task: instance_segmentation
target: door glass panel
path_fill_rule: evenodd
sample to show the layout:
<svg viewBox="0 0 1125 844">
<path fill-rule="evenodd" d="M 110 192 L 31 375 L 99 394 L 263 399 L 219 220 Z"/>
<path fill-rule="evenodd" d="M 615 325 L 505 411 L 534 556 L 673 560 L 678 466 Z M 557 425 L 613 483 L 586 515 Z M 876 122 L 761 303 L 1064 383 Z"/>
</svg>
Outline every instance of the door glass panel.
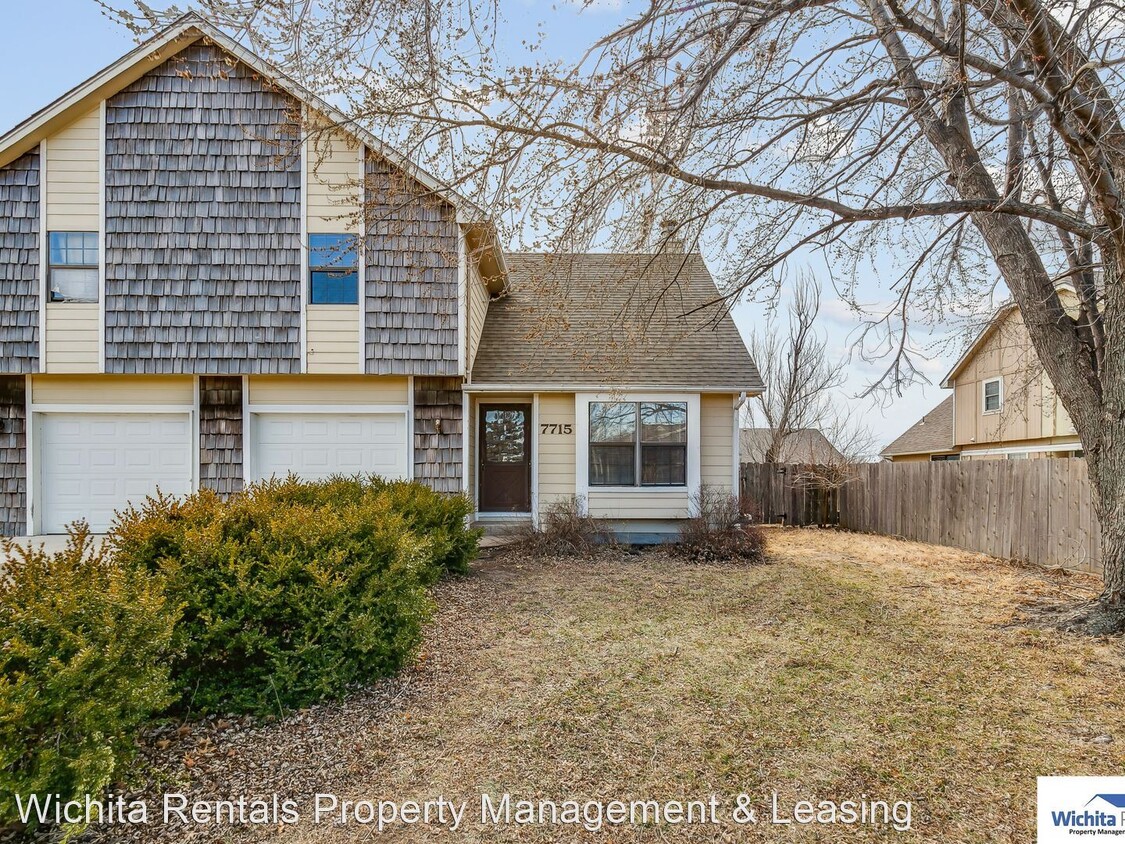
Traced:
<svg viewBox="0 0 1125 844">
<path fill-rule="evenodd" d="M 526 458 L 525 439 L 526 435 L 525 424 L 525 411 L 520 409 L 496 409 L 485 411 L 485 429 L 484 433 L 485 461 L 491 463 L 523 463 Z"/>
</svg>

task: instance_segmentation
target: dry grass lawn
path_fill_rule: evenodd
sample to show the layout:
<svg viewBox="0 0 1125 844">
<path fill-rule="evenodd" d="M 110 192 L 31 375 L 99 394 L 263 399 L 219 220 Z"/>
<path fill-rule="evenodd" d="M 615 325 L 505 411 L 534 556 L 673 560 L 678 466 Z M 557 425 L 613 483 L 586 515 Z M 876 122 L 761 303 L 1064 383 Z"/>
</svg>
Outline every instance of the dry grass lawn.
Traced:
<svg viewBox="0 0 1125 844">
<path fill-rule="evenodd" d="M 294 827 L 260 833 L 259 839 L 296 842 L 423 841 L 845 841 L 1029 842 L 1034 839 L 1035 776 L 1043 774 L 1112 774 L 1125 767 L 1125 663 L 1120 642 L 1064 634 L 1024 624 L 1029 604 L 1068 601 L 1091 593 L 1098 583 L 1088 576 L 1047 573 L 934 546 L 836 532 L 789 530 L 770 533 L 770 563 L 756 567 L 685 565 L 658 552 L 592 561 L 502 559 L 482 561 L 473 576 L 440 587 L 438 616 L 422 661 L 407 683 L 357 724 L 353 716 L 334 726 L 329 707 L 319 734 L 325 747 L 349 747 L 348 774 L 306 786 L 360 799 L 453 797 L 470 801 L 469 815 L 479 815 L 479 793 L 507 791 L 524 798 L 680 798 L 751 793 L 762 806 L 773 789 L 782 799 L 879 797 L 914 801 L 914 833 L 897 836 L 881 827 L 618 827 L 593 836 L 571 828 L 487 827 L 474 820 L 456 834 L 432 827 L 397 828 L 377 837 L 368 827 Z"/>
</svg>

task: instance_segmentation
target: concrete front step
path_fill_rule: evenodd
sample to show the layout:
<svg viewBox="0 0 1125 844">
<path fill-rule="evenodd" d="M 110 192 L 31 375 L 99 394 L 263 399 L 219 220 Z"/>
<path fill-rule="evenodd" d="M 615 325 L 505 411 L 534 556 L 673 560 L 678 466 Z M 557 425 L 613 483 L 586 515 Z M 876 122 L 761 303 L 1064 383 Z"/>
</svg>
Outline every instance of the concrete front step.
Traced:
<svg viewBox="0 0 1125 844">
<path fill-rule="evenodd" d="M 497 538 L 510 539 L 531 528 L 531 516 L 520 516 L 498 515 L 495 516 L 480 516 L 473 521 L 472 527 L 483 529 L 485 538 Z"/>
</svg>

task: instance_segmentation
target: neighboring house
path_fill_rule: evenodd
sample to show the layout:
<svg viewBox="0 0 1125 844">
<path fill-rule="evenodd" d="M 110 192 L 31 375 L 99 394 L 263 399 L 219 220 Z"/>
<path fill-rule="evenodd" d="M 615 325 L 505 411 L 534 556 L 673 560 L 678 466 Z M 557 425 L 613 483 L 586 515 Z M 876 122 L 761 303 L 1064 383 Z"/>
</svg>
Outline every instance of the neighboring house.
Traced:
<svg viewBox="0 0 1125 844">
<path fill-rule="evenodd" d="M 715 311 L 716 289 L 699 256 L 506 256 L 483 212 L 353 124 L 343 130 L 344 117 L 198 17 L 190 14 L 0 138 L 0 533 L 58 533 L 78 517 L 104 531 L 117 508 L 158 490 L 177 495 L 204 487 L 231 494 L 252 480 L 294 472 L 307 478 L 358 471 L 420 480 L 441 491 L 470 493 L 480 513 L 518 513 L 531 520 L 552 502 L 579 494 L 591 512 L 646 534 L 670 530 L 691 512 L 691 497 L 703 483 L 735 489 L 738 407 L 762 385 L 730 318 Z"/>
<path fill-rule="evenodd" d="M 1017 305 L 1008 304 L 1000 308 L 945 377 L 940 385 L 953 393 L 881 452 L 883 457 L 891 461 L 928 460 L 1010 459 L 1082 456 L 1082 445 L 1068 416 L 1038 360 Z M 1074 302 L 1073 292 L 1063 288 L 1059 293 L 1066 305 Z"/>
<path fill-rule="evenodd" d="M 788 433 L 784 439 L 778 461 L 787 464 L 823 464 L 837 465 L 845 462 L 844 457 L 819 429 L 803 429 Z M 740 432 L 740 450 L 742 463 L 763 463 L 772 439 L 772 428 L 742 428 Z"/>
<path fill-rule="evenodd" d="M 954 397 L 950 395 L 884 449 L 881 454 L 885 459 L 904 462 L 908 461 L 929 460 L 935 461 L 960 459 L 959 451 L 954 448 Z"/>
</svg>

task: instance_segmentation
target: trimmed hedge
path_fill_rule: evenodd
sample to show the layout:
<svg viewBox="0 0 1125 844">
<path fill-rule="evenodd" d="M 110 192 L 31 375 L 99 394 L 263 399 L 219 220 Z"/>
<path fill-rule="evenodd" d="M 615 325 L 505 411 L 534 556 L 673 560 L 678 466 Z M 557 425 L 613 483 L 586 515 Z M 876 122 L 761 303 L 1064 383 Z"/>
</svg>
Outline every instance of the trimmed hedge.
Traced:
<svg viewBox="0 0 1125 844">
<path fill-rule="evenodd" d="M 17 823 L 15 795 L 58 793 L 66 800 L 100 792 L 120 776 L 134 751 L 133 734 L 140 725 L 175 699 L 169 677 L 169 662 L 178 607 L 166 598 L 159 577 L 127 569 L 92 546 L 85 524 L 75 525 L 64 550 L 53 555 L 5 540 L 3 548 L 9 560 L 0 579 L 0 826 Z"/>
<path fill-rule="evenodd" d="M 350 688 L 397 671 L 408 662 L 421 639 L 423 625 L 433 609 L 427 588 L 446 570 L 463 571 L 476 553 L 478 534 L 464 527 L 469 505 L 463 498 L 440 495 L 419 484 L 354 478 L 308 483 L 293 478 L 256 484 L 227 501 L 207 490 L 182 499 L 158 497 L 120 514 L 108 537 L 120 564 L 160 575 L 171 600 L 184 606 L 175 639 L 179 654 L 171 664 L 182 711 L 210 713 L 277 713 L 345 693 Z"/>
</svg>

